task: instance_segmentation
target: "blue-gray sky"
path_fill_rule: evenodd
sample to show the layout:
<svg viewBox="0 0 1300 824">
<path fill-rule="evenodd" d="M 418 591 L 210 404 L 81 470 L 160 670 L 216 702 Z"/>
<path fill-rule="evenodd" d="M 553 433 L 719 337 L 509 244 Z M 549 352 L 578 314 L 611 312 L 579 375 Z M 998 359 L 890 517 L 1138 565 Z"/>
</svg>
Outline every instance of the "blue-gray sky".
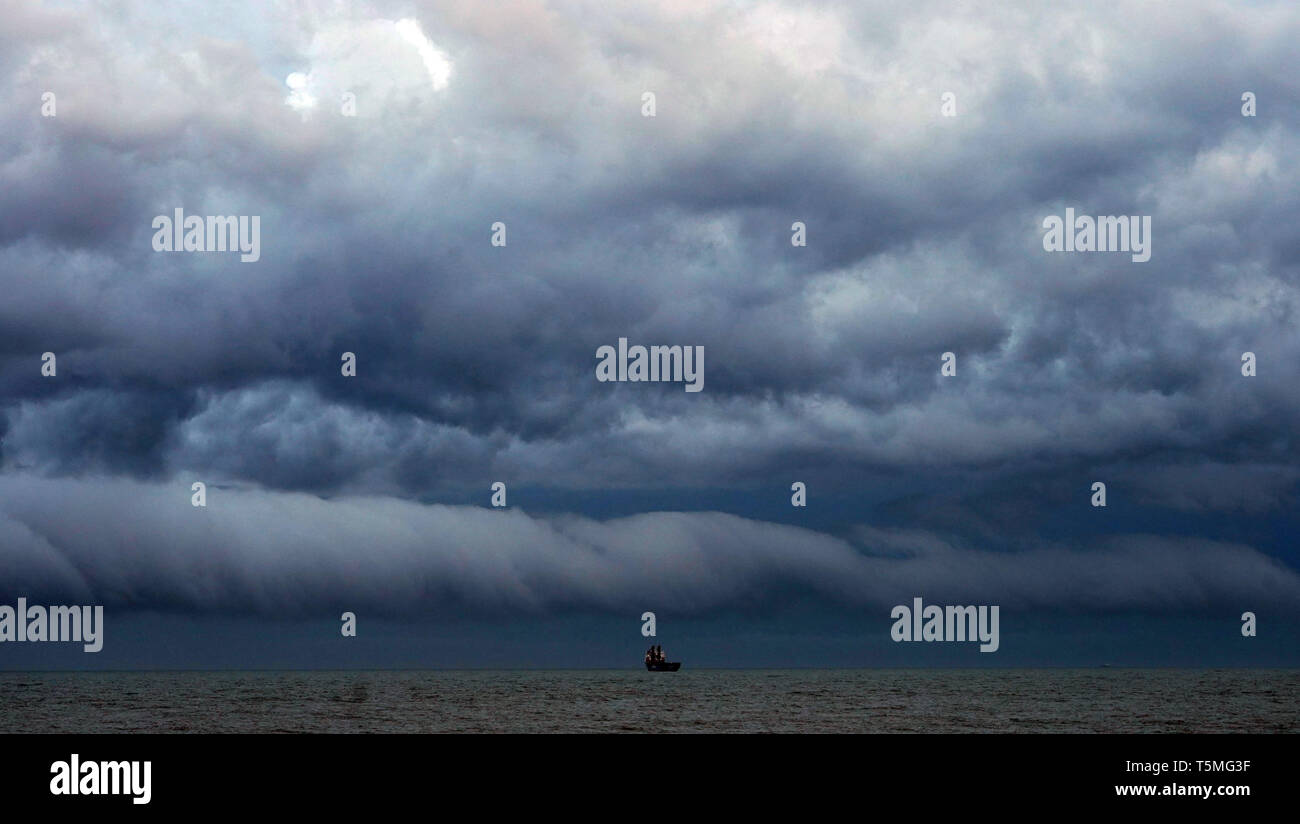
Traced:
<svg viewBox="0 0 1300 824">
<path fill-rule="evenodd" d="M 1300 206 L 1300 9 L 1291 3 L 1077 3 L 307 2 L 190 6 L 7 2 L 0 24 L 0 602 L 104 603 L 111 619 L 100 656 L 0 645 L 0 666 L 440 666 L 638 663 L 641 612 L 656 611 L 661 635 L 706 664 L 1300 664 L 1299 492 Z M 890 607 L 919 595 L 932 603 L 1000 604 L 1004 641 L 999 653 L 888 642 Z M 596 381 L 596 349 L 618 341 L 704 346 L 706 388 Z M 1045 253 L 1041 221 L 1070 207 L 1090 215 L 1151 215 L 1153 255 Z M 261 256 L 154 252 L 152 219 L 181 207 L 189 214 L 261 216 Z M 492 482 L 508 484 L 508 511 L 487 508 Z M 358 638 L 338 637 L 341 611 L 358 613 Z M 1240 636 L 1242 612 L 1258 614 L 1259 638 Z M 190 506 L 192 482 L 208 484 L 206 509 Z M 808 484 L 808 507 L 791 507 L 792 482 Z M 1107 483 L 1107 508 L 1090 506 L 1092 482 Z M 356 353 L 357 377 L 340 375 L 341 353 Z M 940 376 L 940 355 L 957 354 L 957 376 Z M 807 247 L 790 245 L 792 222 L 807 225 Z M 1244 351 L 1257 355 L 1258 376 L 1242 377 Z M 57 377 L 40 374 L 45 351 L 57 354 Z M 490 245 L 495 221 L 507 225 L 507 246 Z M 1256 95 L 1257 116 L 1242 116 L 1242 93 Z"/>
</svg>

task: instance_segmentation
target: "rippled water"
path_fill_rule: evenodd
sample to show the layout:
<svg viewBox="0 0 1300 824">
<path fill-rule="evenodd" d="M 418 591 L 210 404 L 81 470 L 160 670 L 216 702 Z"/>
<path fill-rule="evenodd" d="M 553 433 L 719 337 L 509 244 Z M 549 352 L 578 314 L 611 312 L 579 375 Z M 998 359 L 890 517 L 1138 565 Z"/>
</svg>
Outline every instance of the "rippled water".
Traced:
<svg viewBox="0 0 1300 824">
<path fill-rule="evenodd" d="M 1298 732 L 1300 670 L 1088 670 L 684 670 L 675 674 L 632 671 L 450 671 L 50 673 L 0 673 L 0 732 L 525 732 L 650 731 L 769 732 Z"/>
</svg>

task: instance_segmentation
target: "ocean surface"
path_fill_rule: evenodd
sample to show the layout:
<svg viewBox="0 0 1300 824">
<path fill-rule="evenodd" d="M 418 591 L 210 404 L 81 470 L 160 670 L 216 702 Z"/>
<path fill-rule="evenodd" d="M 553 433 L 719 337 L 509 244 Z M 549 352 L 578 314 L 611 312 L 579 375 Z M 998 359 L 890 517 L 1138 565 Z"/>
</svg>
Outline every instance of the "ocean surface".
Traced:
<svg viewBox="0 0 1300 824">
<path fill-rule="evenodd" d="M 188 732 L 897 732 L 1300 732 L 1300 670 L 1053 669 L 1042 670 L 684 670 L 675 674 L 604 670 L 562 671 L 88 672 L 0 673 L 0 733 Z"/>
</svg>

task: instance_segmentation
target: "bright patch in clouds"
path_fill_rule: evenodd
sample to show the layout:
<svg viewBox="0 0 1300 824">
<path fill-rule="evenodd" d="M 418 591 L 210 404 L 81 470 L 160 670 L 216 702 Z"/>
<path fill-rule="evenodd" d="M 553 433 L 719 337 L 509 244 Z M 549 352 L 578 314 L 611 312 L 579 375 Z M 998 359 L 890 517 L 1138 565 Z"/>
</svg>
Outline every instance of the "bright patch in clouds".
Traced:
<svg viewBox="0 0 1300 824">
<path fill-rule="evenodd" d="M 425 97 L 448 86 L 452 72 L 452 60 L 424 34 L 418 20 L 406 18 L 398 20 L 380 19 L 359 23 L 351 21 L 331 23 L 317 30 L 307 51 L 310 71 L 291 73 L 285 80 L 291 91 L 285 103 L 296 110 L 310 110 L 322 99 L 338 101 L 345 92 L 353 92 L 358 97 L 360 112 L 377 112 L 393 97 Z"/>
<path fill-rule="evenodd" d="M 432 42 L 425 36 L 418 22 L 408 18 L 396 22 L 397 33 L 406 41 L 415 47 L 428 73 L 434 89 L 441 89 L 446 87 L 450 79 L 451 63 L 445 54 L 436 48 Z"/>
<path fill-rule="evenodd" d="M 291 91 L 285 102 L 292 108 L 298 111 L 308 110 L 315 107 L 317 100 L 308 90 L 310 78 L 301 72 L 293 72 L 286 77 L 285 84 Z"/>
</svg>

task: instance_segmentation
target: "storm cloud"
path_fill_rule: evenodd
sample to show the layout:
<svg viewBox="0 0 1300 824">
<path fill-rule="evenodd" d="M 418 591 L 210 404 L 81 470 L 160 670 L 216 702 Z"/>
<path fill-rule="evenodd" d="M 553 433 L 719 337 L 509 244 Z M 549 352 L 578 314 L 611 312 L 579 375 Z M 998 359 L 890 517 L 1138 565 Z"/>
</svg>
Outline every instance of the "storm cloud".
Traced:
<svg viewBox="0 0 1300 824">
<path fill-rule="evenodd" d="M 922 531 L 861 528 L 848 540 L 801 528 L 755 521 L 723 513 L 648 513 L 604 522 L 576 516 L 537 518 L 519 510 L 423 505 L 389 498 L 323 499 L 306 494 L 214 489 L 209 507 L 197 511 L 172 488 L 121 481 L 61 481 L 6 478 L 0 485 L 4 503 L 0 515 L 2 596 L 103 603 L 111 609 L 138 606 L 202 612 L 296 617 L 351 608 L 389 615 L 449 614 L 514 615 L 591 611 L 636 613 L 648 603 L 682 616 L 708 615 L 737 607 L 769 613 L 801 597 L 828 599 L 842 609 L 879 612 L 920 592 L 965 603 L 993 601 L 1013 610 L 1197 612 L 1242 603 L 1290 612 L 1300 600 L 1300 575 L 1249 547 L 1203 540 L 1175 541 L 1144 535 L 1118 536 L 1086 551 L 1057 547 L 1005 553 L 978 552 Z M 88 521 L 99 528 L 89 536 L 81 526 Z"/>
<path fill-rule="evenodd" d="M 1297 602 L 1295 546 L 1300 358 L 1300 92 L 1300 10 L 1290 3 L 1038 4 L 723 2 L 600 3 L 520 1 L 501 6 L 467 2 L 274 2 L 220 11 L 130 3 L 53 8 L 10 2 L 0 18 L 0 521 L 6 591 L 49 591 L 126 606 L 296 613 L 354 601 L 405 614 L 451 603 L 467 611 L 639 610 L 648 593 L 689 614 L 801 596 L 851 610 L 931 591 L 1031 608 L 1194 610 Z M 707 349 L 707 388 L 597 382 L 595 350 L 620 339 Z M 1153 256 L 1045 253 L 1041 221 L 1069 206 L 1086 215 L 1151 215 Z M 151 220 L 178 207 L 190 214 L 261 216 L 261 258 L 153 251 Z M 523 512 L 478 509 L 499 479 Z M 222 490 L 207 511 L 188 506 L 191 480 Z M 813 491 L 806 525 L 788 503 L 796 479 Z M 1110 511 L 1088 507 L 1089 484 L 1110 483 Z M 42 353 L 57 354 L 58 377 L 41 376 Z M 957 355 L 957 376 L 939 375 L 943 352 Z M 807 247 L 790 245 L 792 223 L 807 225 Z M 340 374 L 342 353 L 356 354 L 356 378 Z M 1245 351 L 1257 354 L 1258 376 L 1241 375 Z M 1242 117 L 1243 93 L 1256 95 L 1258 115 Z M 507 246 L 489 243 L 496 221 L 506 224 Z M 643 93 L 655 93 L 656 116 L 642 116 Z M 57 116 L 41 116 L 45 92 L 57 99 Z M 956 117 L 941 115 L 943 94 L 954 94 Z"/>
</svg>

